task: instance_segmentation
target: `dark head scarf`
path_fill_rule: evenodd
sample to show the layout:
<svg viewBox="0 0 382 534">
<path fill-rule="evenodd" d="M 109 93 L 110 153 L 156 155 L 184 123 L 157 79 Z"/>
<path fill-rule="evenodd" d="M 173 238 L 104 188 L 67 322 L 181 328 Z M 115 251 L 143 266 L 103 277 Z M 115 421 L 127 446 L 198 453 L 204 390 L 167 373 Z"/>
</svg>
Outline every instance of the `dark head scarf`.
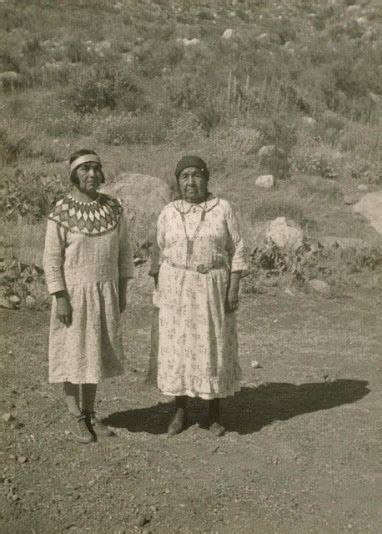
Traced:
<svg viewBox="0 0 382 534">
<path fill-rule="evenodd" d="M 198 168 L 202 172 L 204 176 L 208 181 L 209 177 L 209 172 L 206 164 L 203 159 L 197 156 L 187 155 L 182 157 L 176 166 L 175 173 L 176 178 L 178 179 L 180 174 L 185 168 L 192 167 Z"/>
</svg>

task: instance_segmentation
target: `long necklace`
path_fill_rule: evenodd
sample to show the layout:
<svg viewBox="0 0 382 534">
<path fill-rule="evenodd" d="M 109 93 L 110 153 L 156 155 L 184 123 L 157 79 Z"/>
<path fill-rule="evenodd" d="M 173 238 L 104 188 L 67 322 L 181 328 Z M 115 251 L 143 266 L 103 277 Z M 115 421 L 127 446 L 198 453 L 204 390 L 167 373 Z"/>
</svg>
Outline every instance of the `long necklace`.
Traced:
<svg viewBox="0 0 382 534">
<path fill-rule="evenodd" d="M 186 266 L 190 266 L 189 265 L 190 260 L 193 253 L 194 243 L 195 239 L 198 237 L 202 224 L 205 219 L 207 202 L 204 202 L 204 207 L 200 206 L 201 210 L 201 216 L 197 226 L 192 236 L 188 235 L 186 226 L 185 215 L 191 211 L 192 206 L 186 211 L 179 211 L 181 218 L 183 226 L 186 239 L 187 248 L 186 257 Z"/>
</svg>

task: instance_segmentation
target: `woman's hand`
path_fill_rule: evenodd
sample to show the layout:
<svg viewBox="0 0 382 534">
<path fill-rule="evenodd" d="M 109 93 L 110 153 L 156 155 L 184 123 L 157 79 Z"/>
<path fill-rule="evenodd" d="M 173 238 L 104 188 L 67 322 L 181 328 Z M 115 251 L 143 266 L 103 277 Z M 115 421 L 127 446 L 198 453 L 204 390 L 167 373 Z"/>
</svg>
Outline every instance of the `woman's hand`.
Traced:
<svg viewBox="0 0 382 534">
<path fill-rule="evenodd" d="M 227 293 L 225 306 L 226 310 L 226 313 L 231 313 L 237 310 L 239 305 L 239 294 L 240 278 L 241 272 L 233 272 L 230 276 L 229 286 Z"/>
<path fill-rule="evenodd" d="M 128 279 L 126 278 L 121 278 L 119 281 L 119 309 L 120 313 L 122 313 L 126 310 L 127 302 L 126 295 L 128 283 Z"/>
<path fill-rule="evenodd" d="M 152 275 L 152 276 L 154 280 L 155 289 L 159 288 L 158 287 L 158 283 L 159 273 L 156 273 Z"/>
<path fill-rule="evenodd" d="M 126 293 L 121 293 L 120 291 L 119 298 L 119 309 L 120 313 L 122 313 L 126 310 L 127 302 L 126 297 Z"/>
<path fill-rule="evenodd" d="M 71 325 L 72 321 L 72 308 L 69 299 L 67 295 L 56 295 L 56 312 L 58 320 L 63 323 L 67 327 Z"/>
<path fill-rule="evenodd" d="M 227 294 L 226 301 L 226 311 L 227 313 L 231 313 L 237 310 L 239 305 L 239 302 L 238 289 L 232 288 L 230 287 Z"/>
</svg>

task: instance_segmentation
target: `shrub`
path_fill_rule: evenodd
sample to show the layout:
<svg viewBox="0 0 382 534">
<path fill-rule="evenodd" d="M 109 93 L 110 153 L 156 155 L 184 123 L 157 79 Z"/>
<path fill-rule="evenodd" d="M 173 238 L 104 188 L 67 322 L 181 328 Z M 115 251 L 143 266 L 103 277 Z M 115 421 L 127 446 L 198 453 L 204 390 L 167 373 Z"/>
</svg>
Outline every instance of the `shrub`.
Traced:
<svg viewBox="0 0 382 534">
<path fill-rule="evenodd" d="M 73 38 L 67 42 L 66 47 L 67 45 L 67 56 L 70 62 L 75 63 L 88 63 L 90 59 L 90 55 L 84 43 L 81 41 Z"/>
<path fill-rule="evenodd" d="M 129 113 L 115 115 L 111 115 L 106 118 L 99 121 L 94 125 L 94 134 L 98 140 L 107 144 L 119 145 L 144 143 L 143 144 L 151 143 L 156 144 L 165 140 L 168 125 L 166 122 L 166 118 L 158 113 L 149 112 L 136 115 Z"/>
<path fill-rule="evenodd" d="M 371 271 L 375 269 L 381 260 L 381 250 L 376 248 L 366 249 L 358 249 L 352 248 L 344 249 L 333 247 L 327 248 L 317 247 L 306 242 L 298 250 L 283 250 L 270 242 L 254 250 L 250 257 L 250 274 L 244 288 L 245 292 L 256 292 L 261 290 L 260 284 L 271 285 L 289 285 L 294 284 L 304 288 L 309 280 L 317 278 L 325 281 L 331 285 L 339 287 L 353 285 L 353 276 L 364 271 Z"/>
<path fill-rule="evenodd" d="M 66 96 L 66 100 L 74 111 L 82 114 L 95 112 L 105 108 L 114 109 L 116 106 L 116 101 L 113 83 L 108 80 L 97 80 L 90 79 L 69 91 Z"/>
<path fill-rule="evenodd" d="M 25 42 L 22 48 L 22 54 L 29 67 L 30 66 L 35 66 L 38 61 L 39 57 L 42 53 L 41 45 L 37 37 L 32 39 Z"/>
<path fill-rule="evenodd" d="M 51 208 L 53 202 L 59 198 L 64 193 L 65 189 L 58 178 L 53 177 L 49 180 L 44 180 L 41 175 L 33 173 L 26 175 L 22 169 L 16 169 L 15 173 L 5 181 L 4 193 L 1 199 L 2 209 L 4 215 L 7 220 L 16 220 L 20 217 L 26 217 L 29 222 L 35 222 L 47 216 Z"/>
<path fill-rule="evenodd" d="M 132 75 L 121 72 L 116 68 L 107 67 L 101 68 L 97 71 L 66 92 L 64 99 L 71 109 L 80 114 L 95 113 L 105 109 L 113 110 L 117 107 L 124 111 L 133 112 L 147 109 L 148 105 L 144 92 L 136 77 Z"/>
<path fill-rule="evenodd" d="M 21 156 L 27 156 L 31 154 L 29 138 L 25 137 L 17 137 L 17 135 L 12 136 L 3 127 L 0 131 L 0 158 L 4 164 L 12 164 L 16 162 Z"/>
</svg>

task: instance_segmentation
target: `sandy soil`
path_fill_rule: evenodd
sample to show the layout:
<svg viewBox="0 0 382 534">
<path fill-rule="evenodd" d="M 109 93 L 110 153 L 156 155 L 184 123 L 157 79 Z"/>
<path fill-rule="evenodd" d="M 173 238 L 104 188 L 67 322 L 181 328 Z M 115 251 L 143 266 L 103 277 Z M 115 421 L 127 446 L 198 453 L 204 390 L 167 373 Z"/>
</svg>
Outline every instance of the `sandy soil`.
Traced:
<svg viewBox="0 0 382 534">
<path fill-rule="evenodd" d="M 172 402 L 144 382 L 148 362 L 151 307 L 146 296 L 126 311 L 125 340 L 128 358 L 125 376 L 102 383 L 99 390 L 98 409 L 115 429 L 115 436 L 90 445 L 80 445 L 72 442 L 59 387 L 46 384 L 48 312 L 0 310 L 0 320 L 6 328 L 1 348 L 1 463 L 0 532 L 5 533 L 107 532 L 114 533 L 296 533 L 379 532 L 382 523 L 381 480 L 382 335 L 380 325 L 382 294 L 360 291 L 339 298 L 327 299 L 299 294 L 292 296 L 277 291 L 263 295 L 243 297 L 239 314 L 243 389 L 235 398 L 224 400 L 224 417 L 228 432 L 223 438 L 213 438 L 204 427 L 205 407 L 202 402 L 192 401 L 191 426 L 181 435 L 167 440 L 166 427 L 174 407 Z M 257 360 L 262 367 L 254 369 L 250 363 Z"/>
</svg>

